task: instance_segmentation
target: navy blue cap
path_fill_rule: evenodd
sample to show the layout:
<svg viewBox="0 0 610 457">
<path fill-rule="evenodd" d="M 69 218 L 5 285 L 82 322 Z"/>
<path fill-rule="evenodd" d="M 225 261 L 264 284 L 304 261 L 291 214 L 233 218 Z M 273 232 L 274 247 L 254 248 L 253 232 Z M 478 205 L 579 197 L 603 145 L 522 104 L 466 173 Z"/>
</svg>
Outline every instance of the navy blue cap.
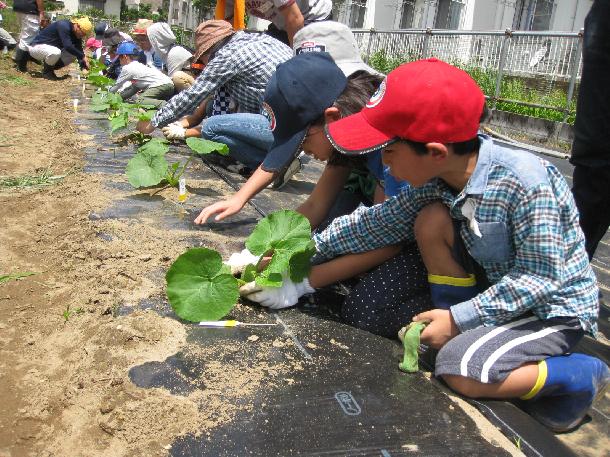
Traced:
<svg viewBox="0 0 610 457">
<path fill-rule="evenodd" d="M 108 27 L 108 24 L 105 22 L 101 22 L 97 24 L 94 26 L 95 38 L 97 40 L 102 40 L 104 37 L 104 33 Z"/>
<path fill-rule="evenodd" d="M 299 152 L 310 124 L 319 119 L 327 108 L 331 107 L 347 86 L 347 79 L 328 53 L 324 52 L 302 53 L 279 65 L 267 85 L 263 105 L 263 114 L 268 118 L 274 137 L 274 141 L 261 166 L 265 171 L 276 172 L 286 168 Z"/>
</svg>

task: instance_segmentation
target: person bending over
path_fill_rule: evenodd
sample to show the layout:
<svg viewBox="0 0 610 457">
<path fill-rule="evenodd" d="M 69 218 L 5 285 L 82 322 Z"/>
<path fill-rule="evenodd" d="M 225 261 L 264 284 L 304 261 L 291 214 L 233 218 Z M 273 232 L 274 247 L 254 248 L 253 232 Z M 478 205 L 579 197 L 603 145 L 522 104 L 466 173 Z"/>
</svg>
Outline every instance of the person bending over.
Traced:
<svg viewBox="0 0 610 457">
<path fill-rule="evenodd" d="M 420 336 L 423 343 L 439 350 L 434 371 L 455 391 L 471 398 L 517 399 L 525 410 L 553 431 L 566 431 L 578 425 L 596 398 L 608 385 L 610 374 L 607 365 L 595 357 L 571 352 L 584 334 L 596 335 L 599 304 L 597 283 L 588 259 L 574 199 L 561 173 L 552 164 L 525 151 L 515 151 L 495 144 L 489 137 L 477 134 L 485 101 L 484 94 L 468 74 L 434 58 L 403 65 L 389 74 L 382 87 L 361 112 L 328 125 L 326 131 L 334 146 L 344 153 L 357 155 L 383 146 L 383 158 L 394 176 L 408 180 L 412 187 L 380 205 L 361 209 L 335 220 L 325 231 L 314 236 L 318 257 L 327 260 L 350 253 L 359 253 L 408 240 L 416 241 L 427 270 L 434 309 L 415 316 L 414 321 L 428 323 Z M 255 301 L 279 300 L 277 290 L 243 286 L 245 296 Z M 302 295 L 304 286 L 287 282 L 284 287 Z"/>
<path fill-rule="evenodd" d="M 267 88 L 264 105 L 275 127 L 273 131 L 274 143 L 268 154 L 269 160 L 287 163 L 301 150 L 317 159 L 328 163 L 309 197 L 296 210 L 307 217 L 314 230 L 318 230 L 337 216 L 349 213 L 360 204 L 370 206 L 373 202 L 350 194 L 343 190 L 348 177 L 354 168 L 364 168 L 380 184 L 385 184 L 383 175 L 379 174 L 381 155 L 378 150 L 362 156 L 350 158 L 336 151 L 325 135 L 324 128 L 342 117 L 355 113 L 364 106 L 381 82 L 381 77 L 366 72 L 364 64 L 347 79 L 344 74 L 327 53 L 311 52 L 300 54 L 278 67 Z M 300 285 L 300 294 L 344 280 L 355 278 L 356 284 L 341 307 L 341 316 L 348 323 L 362 329 L 385 336 L 395 335 L 405 319 L 430 308 L 430 303 L 424 266 L 414 243 L 387 246 L 361 254 L 349 255 L 314 265 L 308 280 Z M 264 306 L 277 309 L 296 304 L 299 297 L 297 289 L 289 287 L 276 289 L 280 295 L 256 300 Z M 245 249 L 230 256 L 228 263 L 236 273 L 248 264 L 256 262 L 258 258 Z M 379 196 L 375 203 L 381 203 L 384 199 L 382 188 Z M 398 189 L 388 190 L 389 195 L 396 195 Z M 403 190 L 409 186 L 402 181 L 399 185 Z M 387 284 L 380 288 L 382 281 Z"/>
<path fill-rule="evenodd" d="M 32 41 L 29 51 L 31 57 L 43 62 L 43 78 L 51 80 L 59 79 L 53 71 L 66 66 L 75 60 L 77 60 L 81 69 L 85 71 L 89 69 L 88 59 L 83 50 L 83 38 L 90 34 L 92 30 L 92 24 L 87 17 L 82 17 L 77 19 L 67 20 L 60 20 L 52 23 L 48 26 L 40 31 Z"/>
<path fill-rule="evenodd" d="M 153 105 L 157 107 L 161 106 L 164 102 L 172 97 L 174 93 L 174 87 L 170 78 L 162 73 L 158 70 L 150 67 L 138 61 L 141 51 L 133 42 L 125 42 L 118 45 L 117 52 L 119 61 L 122 68 L 119 77 L 116 82 L 109 90 L 111 92 L 118 92 L 125 101 L 138 94 L 135 102 L 143 104 Z"/>
<path fill-rule="evenodd" d="M 196 31 L 196 39 L 197 48 L 193 60 L 198 61 L 205 66 L 193 85 L 175 96 L 157 112 L 150 122 L 138 122 L 138 129 L 144 133 L 150 133 L 156 128 L 160 128 L 180 120 L 187 115 L 191 115 L 202 103 L 223 87 L 228 91 L 243 119 L 233 124 L 233 131 L 238 132 L 247 127 L 248 116 L 258 116 L 261 111 L 261 104 L 266 84 L 279 63 L 286 61 L 292 56 L 291 50 L 285 45 L 267 36 L 235 32 L 230 24 L 225 21 L 212 20 L 201 23 Z M 256 168 L 262 159 L 261 157 L 240 157 L 245 165 Z M 210 117 L 206 122 L 220 122 L 224 115 Z M 230 150 L 230 154 L 236 154 L 240 151 Z"/>
</svg>

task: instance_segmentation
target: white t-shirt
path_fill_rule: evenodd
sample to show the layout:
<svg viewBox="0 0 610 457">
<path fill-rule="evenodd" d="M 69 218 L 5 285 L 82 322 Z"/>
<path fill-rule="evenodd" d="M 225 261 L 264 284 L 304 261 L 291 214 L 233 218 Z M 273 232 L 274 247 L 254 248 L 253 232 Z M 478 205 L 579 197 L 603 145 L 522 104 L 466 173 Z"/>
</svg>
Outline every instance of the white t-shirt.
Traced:
<svg viewBox="0 0 610 457">
<path fill-rule="evenodd" d="M 245 0 L 246 13 L 272 22 L 279 30 L 285 30 L 285 22 L 284 17 L 280 11 L 281 8 L 296 3 L 299 8 L 304 19 L 304 25 L 314 22 L 327 19 L 332 11 L 332 0 Z M 234 9 L 234 0 L 226 0 L 225 17 L 232 17 Z"/>
<path fill-rule="evenodd" d="M 116 92 L 127 82 L 131 82 L 138 90 L 142 90 L 167 84 L 172 84 L 172 80 L 156 68 L 152 68 L 137 61 L 133 61 L 122 67 L 119 77 L 114 86 L 109 90 L 112 92 Z"/>
</svg>

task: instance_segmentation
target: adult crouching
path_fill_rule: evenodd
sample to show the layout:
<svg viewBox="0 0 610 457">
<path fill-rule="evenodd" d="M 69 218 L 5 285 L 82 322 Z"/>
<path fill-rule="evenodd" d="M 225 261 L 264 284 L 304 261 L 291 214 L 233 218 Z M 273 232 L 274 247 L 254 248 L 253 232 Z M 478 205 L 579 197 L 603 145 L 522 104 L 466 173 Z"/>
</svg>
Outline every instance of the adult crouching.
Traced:
<svg viewBox="0 0 610 457">
<path fill-rule="evenodd" d="M 75 60 L 77 60 L 81 69 L 85 71 L 89 69 L 88 59 L 83 50 L 82 39 L 91 33 L 93 27 L 91 21 L 86 17 L 69 20 L 61 20 L 53 23 L 38 33 L 32 42 L 29 48 L 29 53 L 31 57 L 43 63 L 43 78 L 51 80 L 55 80 L 59 79 L 53 71 L 66 66 Z"/>
</svg>

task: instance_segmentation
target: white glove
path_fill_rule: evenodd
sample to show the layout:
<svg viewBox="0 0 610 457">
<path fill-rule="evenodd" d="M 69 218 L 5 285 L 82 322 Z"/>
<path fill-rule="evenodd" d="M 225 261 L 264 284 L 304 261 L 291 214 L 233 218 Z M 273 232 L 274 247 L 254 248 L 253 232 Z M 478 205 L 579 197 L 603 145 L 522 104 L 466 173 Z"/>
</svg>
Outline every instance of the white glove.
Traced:
<svg viewBox="0 0 610 457">
<path fill-rule="evenodd" d="M 300 297 L 306 294 L 315 292 L 315 289 L 310 286 L 308 278 L 305 278 L 302 282 L 296 283 L 292 282 L 289 278 L 284 277 L 282 286 L 278 288 L 270 287 L 262 287 L 258 286 L 253 282 L 247 283 L 240 288 L 240 295 L 252 301 L 257 302 L 261 305 L 275 310 L 293 306 L 297 303 Z"/>
<path fill-rule="evenodd" d="M 234 275 L 243 273 L 246 266 L 250 264 L 255 264 L 259 261 L 259 257 L 251 253 L 248 249 L 245 249 L 240 252 L 233 253 L 225 263 L 231 267 L 231 273 Z"/>
<path fill-rule="evenodd" d="M 178 122 L 174 122 L 161 129 L 166 138 L 170 140 L 184 140 L 185 138 L 186 129 Z"/>
</svg>

